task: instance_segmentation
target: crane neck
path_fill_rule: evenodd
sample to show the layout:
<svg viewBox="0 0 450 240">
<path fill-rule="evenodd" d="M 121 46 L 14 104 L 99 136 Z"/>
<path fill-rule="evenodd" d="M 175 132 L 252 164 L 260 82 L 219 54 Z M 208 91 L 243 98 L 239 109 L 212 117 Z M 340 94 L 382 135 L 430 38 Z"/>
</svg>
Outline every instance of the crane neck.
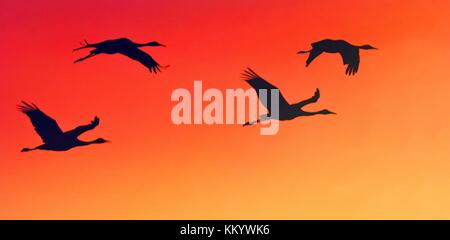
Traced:
<svg viewBox="0 0 450 240">
<path fill-rule="evenodd" d="M 78 140 L 78 141 L 77 145 L 80 146 L 85 146 L 93 144 L 96 144 L 97 142 L 97 140 L 88 141 L 84 141 Z"/>
</svg>

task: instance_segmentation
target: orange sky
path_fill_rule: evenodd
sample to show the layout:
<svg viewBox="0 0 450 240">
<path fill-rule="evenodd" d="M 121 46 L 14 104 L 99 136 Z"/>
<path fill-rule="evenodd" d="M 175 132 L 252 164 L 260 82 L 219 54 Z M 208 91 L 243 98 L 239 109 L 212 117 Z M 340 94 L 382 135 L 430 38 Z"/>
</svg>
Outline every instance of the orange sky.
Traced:
<svg viewBox="0 0 450 240">
<path fill-rule="evenodd" d="M 449 109 L 450 1 L 404 1 L 309 1 L 287 0 L 205 1 L 201 0 L 139 1 L 46 1 L 0 1 L 0 20 L 2 27 L 0 70 L 0 133 L 0 218 L 7 219 L 384 219 L 450 219 L 450 144 Z M 314 116 L 281 123 L 279 133 L 274 136 L 259 136 L 259 126 L 243 128 L 239 125 L 172 125 L 169 113 L 175 104 L 169 100 L 175 88 L 192 89 L 194 80 L 203 80 L 203 88 L 248 88 L 239 76 L 246 67 L 251 67 L 260 75 L 279 87 L 287 99 L 293 102 L 310 97 L 318 86 L 322 98 L 308 109 L 327 108 L 339 114 L 335 116 Z M 97 129 L 82 135 L 82 139 L 107 138 L 113 143 L 73 149 L 67 152 L 20 152 L 20 148 L 40 145 L 40 139 L 27 118 L 14 108 L 22 100 L 31 101 L 57 120 L 65 131 L 87 123 L 97 114 L 102 121 Z M 94 42 L 126 36 L 137 42 L 156 41 L 166 44 L 168 48 L 146 48 L 162 65 L 171 64 L 170 68 L 155 76 L 138 64 L 122 56 L 98 56 L 77 64 L 71 62 L 87 53 L 71 53 L 83 39 Z M 310 43 L 324 38 L 345 39 L 357 45 L 371 44 L 380 50 L 362 52 L 360 69 L 356 76 L 348 77 L 338 55 L 324 54 L 305 69 L 306 55 L 297 55 L 296 51 L 308 49 Z"/>
</svg>

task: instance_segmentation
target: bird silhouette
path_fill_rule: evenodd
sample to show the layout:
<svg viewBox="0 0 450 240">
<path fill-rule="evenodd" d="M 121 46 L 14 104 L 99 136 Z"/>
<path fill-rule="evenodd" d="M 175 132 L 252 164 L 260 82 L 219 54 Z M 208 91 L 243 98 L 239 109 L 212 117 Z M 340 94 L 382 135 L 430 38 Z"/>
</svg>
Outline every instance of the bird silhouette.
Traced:
<svg viewBox="0 0 450 240">
<path fill-rule="evenodd" d="M 319 56 L 322 52 L 331 53 L 338 53 L 341 55 L 344 65 L 348 65 L 346 71 L 346 75 L 355 75 L 359 68 L 360 59 L 359 54 L 359 49 L 363 49 L 367 50 L 378 49 L 369 45 L 365 45 L 359 46 L 353 45 L 343 40 L 336 40 L 326 39 L 311 44 L 312 49 L 307 51 L 299 51 L 298 54 L 310 53 L 306 63 L 307 68 L 313 60 Z"/>
<path fill-rule="evenodd" d="M 100 120 L 97 116 L 92 120 L 90 124 L 80 126 L 72 130 L 65 132 L 62 131 L 55 120 L 50 117 L 40 110 L 36 105 L 22 102 L 23 105 L 18 105 L 18 109 L 29 117 L 36 131 L 43 141 L 45 143 L 34 148 L 23 148 L 21 152 L 26 152 L 39 149 L 39 150 L 66 151 L 75 147 L 84 146 L 92 144 L 100 144 L 108 142 L 106 139 L 101 138 L 91 141 L 81 141 L 77 137 L 87 131 L 94 129 L 99 124 Z"/>
<path fill-rule="evenodd" d="M 261 115 L 257 121 L 251 122 L 246 122 L 243 126 L 251 125 L 263 121 L 272 119 L 279 120 L 291 120 L 303 116 L 311 116 L 319 114 L 336 114 L 326 109 L 314 112 L 304 111 L 302 108 L 307 105 L 313 103 L 317 102 L 320 97 L 320 93 L 319 89 L 316 89 L 314 96 L 310 98 L 294 104 L 289 104 L 277 87 L 271 84 L 256 74 L 252 69 L 248 68 L 243 74 L 244 79 L 249 85 L 255 89 L 259 99 L 259 90 L 263 89 L 267 90 L 267 101 L 261 101 L 268 111 L 268 115 Z M 270 91 L 274 89 L 279 90 L 279 116 L 277 117 L 272 115 L 271 102 L 271 95 Z"/>
<path fill-rule="evenodd" d="M 170 66 L 162 66 L 157 63 L 150 55 L 143 51 L 139 49 L 140 47 L 151 46 L 166 46 L 155 41 L 142 44 L 136 43 L 126 38 L 118 38 L 120 39 L 109 40 L 97 43 L 90 44 L 85 39 L 83 43 L 81 43 L 82 46 L 72 50 L 76 51 L 87 48 L 96 48 L 91 50 L 89 55 L 81 58 L 77 59 L 74 63 L 80 62 L 86 59 L 94 56 L 98 54 L 115 54 L 119 53 L 139 62 L 147 68 L 148 68 L 151 73 L 156 73 L 161 71 L 160 67 L 161 68 L 166 68 Z"/>
</svg>

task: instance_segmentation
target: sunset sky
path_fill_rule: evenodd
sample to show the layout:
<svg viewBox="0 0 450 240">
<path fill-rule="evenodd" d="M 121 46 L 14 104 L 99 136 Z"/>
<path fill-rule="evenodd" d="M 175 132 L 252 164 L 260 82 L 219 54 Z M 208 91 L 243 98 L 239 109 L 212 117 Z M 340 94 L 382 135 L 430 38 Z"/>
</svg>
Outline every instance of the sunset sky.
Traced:
<svg viewBox="0 0 450 240">
<path fill-rule="evenodd" d="M 0 134 L 0 219 L 450 219 L 450 0 L 377 1 L 271 0 L 136 0 L 66 1 L 48 0 L 32 1 L 0 1 L 0 22 L 2 34 L 0 41 Z M 278 87 L 289 101 L 296 102 L 312 96 L 316 88 L 320 88 L 322 98 L 315 104 L 308 106 L 309 110 L 330 109 L 338 114 L 307 117 L 281 122 L 277 136 L 260 136 L 260 126 L 243 127 L 239 125 L 173 125 L 170 116 L 174 103 L 169 99 L 176 88 L 193 89 L 194 80 L 202 80 L 204 89 L 250 88 L 240 77 L 247 66 Z M 100 126 L 79 137 L 85 140 L 103 137 L 112 143 L 77 148 L 64 152 L 35 151 L 21 154 L 21 148 L 40 145 L 41 141 L 27 117 L 15 108 L 22 99 L 34 103 L 56 120 L 64 131 L 89 122 L 97 115 L 101 120 Z M 160 64 L 171 66 L 155 76 L 138 63 L 119 55 L 100 55 L 76 64 L 75 59 L 87 55 L 88 51 L 71 52 L 85 39 L 92 43 L 126 36 L 136 42 L 157 41 L 168 46 L 145 48 Z M 339 54 L 323 54 L 306 69 L 306 55 L 295 54 L 300 50 L 308 50 L 311 43 L 325 38 L 344 39 L 356 45 L 371 44 L 380 50 L 360 52 L 361 64 L 357 75 L 348 77 Z"/>
</svg>

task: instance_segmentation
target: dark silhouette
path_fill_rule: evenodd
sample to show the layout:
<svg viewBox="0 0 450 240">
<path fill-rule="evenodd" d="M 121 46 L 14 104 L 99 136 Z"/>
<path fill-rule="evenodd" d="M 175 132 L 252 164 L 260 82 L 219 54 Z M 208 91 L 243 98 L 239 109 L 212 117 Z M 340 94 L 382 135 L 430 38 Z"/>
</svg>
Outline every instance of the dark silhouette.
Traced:
<svg viewBox="0 0 450 240">
<path fill-rule="evenodd" d="M 299 51 L 298 54 L 310 53 L 306 63 L 307 68 L 311 62 L 323 52 L 330 53 L 339 53 L 343 60 L 343 64 L 348 66 L 346 70 L 346 75 L 354 75 L 358 71 L 360 60 L 359 53 L 359 49 L 363 49 L 367 50 L 372 49 L 377 49 L 369 45 L 356 46 L 349 43 L 343 40 L 336 40 L 324 39 L 326 40 L 319 41 L 311 44 L 312 49 L 308 51 Z"/>
<path fill-rule="evenodd" d="M 135 43 L 127 38 L 118 38 L 120 39 L 109 40 L 97 43 L 89 44 L 85 39 L 84 43 L 81 43 L 82 47 L 77 48 L 72 51 L 77 51 L 81 49 L 88 48 L 96 48 L 91 50 L 89 55 L 78 59 L 74 63 L 82 61 L 86 59 L 102 53 L 107 54 L 114 54 L 119 53 L 139 62 L 143 65 L 148 68 L 150 72 L 156 73 L 161 71 L 160 68 L 166 68 L 169 66 L 160 66 L 150 55 L 143 51 L 139 49 L 140 47 L 151 46 L 166 46 L 157 42 L 150 42 L 142 44 Z"/>
<path fill-rule="evenodd" d="M 78 136 L 87 131 L 94 129 L 99 123 L 100 119 L 96 117 L 92 120 L 90 124 L 80 126 L 70 131 L 64 132 L 61 130 L 56 121 L 43 112 L 35 105 L 22 102 L 24 105 L 18 105 L 18 109 L 29 117 L 36 131 L 45 143 L 34 148 L 23 148 L 21 152 L 25 152 L 38 149 L 42 150 L 61 151 L 66 151 L 72 148 L 80 146 L 84 146 L 92 144 L 99 144 L 109 142 L 101 138 L 91 141 L 86 142 L 78 139 Z"/>
<path fill-rule="evenodd" d="M 272 116 L 271 111 L 271 95 L 270 90 L 275 89 L 280 90 L 275 86 L 271 84 L 259 76 L 252 70 L 249 67 L 243 74 L 244 79 L 255 89 L 259 98 L 259 89 L 267 89 L 267 101 L 261 101 L 268 111 L 268 115 L 261 115 L 259 119 L 255 122 L 248 122 L 244 124 L 244 126 L 251 125 L 263 121 L 271 119 L 284 120 L 291 120 L 298 117 L 303 116 L 311 116 L 319 114 L 336 114 L 326 109 L 318 111 L 314 112 L 308 112 L 301 109 L 308 104 L 315 103 L 320 98 L 320 94 L 319 89 L 316 89 L 314 96 L 310 98 L 300 102 L 293 104 L 289 104 L 283 96 L 279 90 L 279 114 L 278 119 L 276 116 Z"/>
</svg>

